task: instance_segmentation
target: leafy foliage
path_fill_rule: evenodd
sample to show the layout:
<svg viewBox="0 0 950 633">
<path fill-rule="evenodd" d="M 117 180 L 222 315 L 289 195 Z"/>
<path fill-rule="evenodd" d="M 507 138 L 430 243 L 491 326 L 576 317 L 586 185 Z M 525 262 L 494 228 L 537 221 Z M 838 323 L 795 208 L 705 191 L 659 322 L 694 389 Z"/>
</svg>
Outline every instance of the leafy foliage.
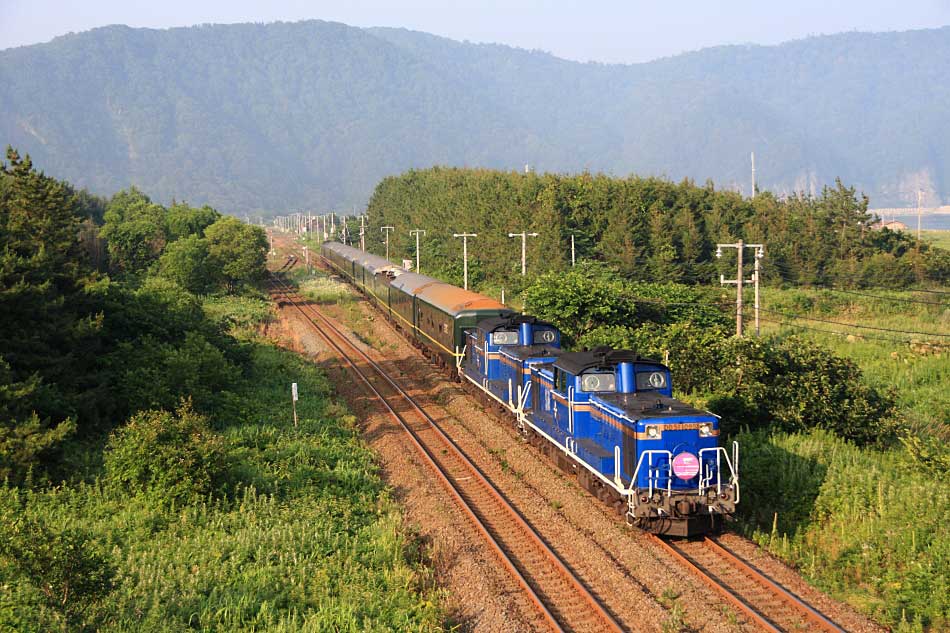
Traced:
<svg viewBox="0 0 950 633">
<path fill-rule="evenodd" d="M 478 234 L 468 249 L 480 275 L 491 286 L 520 289 L 520 240 L 507 237 L 510 232 L 539 232 L 527 241 L 527 267 L 534 274 L 565 271 L 569 266 L 573 234 L 576 259 L 602 261 L 628 279 L 646 282 L 638 288 L 650 297 L 649 282 L 679 282 L 689 284 L 718 280 L 719 274 L 735 275 L 735 255 L 716 259 L 716 243 L 738 241 L 768 244 L 762 277 L 766 281 L 812 285 L 904 287 L 915 282 L 947 280 L 947 252 L 923 243 L 919 248 L 908 234 L 868 230 L 873 218 L 868 212 L 868 199 L 839 182 L 815 195 L 795 195 L 782 199 L 765 192 L 749 200 L 729 190 L 717 190 L 710 182 L 701 187 L 687 180 L 677 184 L 657 178 L 614 178 L 586 173 L 574 176 L 463 169 L 432 168 L 387 178 L 378 185 L 369 203 L 370 234 L 378 234 L 377 226 L 394 225 L 389 251 L 396 257 L 409 257 L 415 249 L 409 229 L 427 226 L 423 259 L 427 273 L 454 282 L 461 259 L 461 244 L 451 234 L 461 228 Z M 370 248 L 381 255 L 380 246 L 371 242 Z"/>
<path fill-rule="evenodd" d="M 77 527 L 51 528 L 45 520 L 32 514 L 24 505 L 17 490 L 4 485 L 0 490 L 0 526 L 5 536 L 0 542 L 0 577 L 5 581 L 22 580 L 26 583 L 24 601 L 32 602 L 39 596 L 38 618 L 30 622 L 24 617 L 20 623 L 31 628 L 35 626 L 65 631 L 91 630 L 99 615 L 93 611 L 111 592 L 116 584 L 116 569 L 109 557 L 101 550 L 89 531 Z M 5 601 L 6 596 L 0 596 L 0 604 Z"/>
<path fill-rule="evenodd" d="M 208 247 L 208 263 L 223 280 L 229 291 L 234 290 L 238 285 L 255 283 L 263 277 L 266 261 L 266 253 L 268 245 L 266 234 L 261 228 L 245 224 L 232 217 L 224 217 L 205 229 L 205 237 Z"/>
<path fill-rule="evenodd" d="M 156 502 L 170 505 L 180 505 L 197 500 L 221 489 L 227 472 L 226 448 L 221 437 L 212 431 L 206 418 L 199 415 L 186 402 L 174 414 L 163 411 L 153 410 L 140 412 L 112 434 L 106 448 L 104 464 L 108 479 L 131 493 L 143 492 Z"/>
<path fill-rule="evenodd" d="M 190 292 L 197 294 L 204 294 L 214 287 L 215 283 L 212 266 L 209 261 L 207 241 L 194 234 L 178 239 L 167 246 L 159 261 L 159 274 L 173 281 Z"/>
</svg>

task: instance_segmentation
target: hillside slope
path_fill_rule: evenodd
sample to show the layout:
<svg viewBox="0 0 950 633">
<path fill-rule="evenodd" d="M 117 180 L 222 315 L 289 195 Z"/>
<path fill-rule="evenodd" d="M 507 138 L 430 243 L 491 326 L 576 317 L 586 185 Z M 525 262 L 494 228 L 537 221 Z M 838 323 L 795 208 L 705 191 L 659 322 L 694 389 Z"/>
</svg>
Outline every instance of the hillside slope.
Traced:
<svg viewBox="0 0 950 633">
<path fill-rule="evenodd" d="M 561 171 L 591 170 L 706 180 L 748 188 L 749 152 L 755 149 L 760 187 L 779 191 L 812 190 L 839 177 L 871 195 L 874 206 L 905 204 L 922 185 L 931 203 L 950 200 L 950 130 L 943 123 L 950 119 L 950 28 L 887 34 L 849 34 L 807 39 L 774 47 L 740 46 L 721 47 L 636 65 L 579 64 L 541 53 L 494 45 L 475 45 L 399 29 L 360 29 L 334 23 L 314 22 L 228 25 L 154 30 L 114 26 L 57 38 L 49 43 L 0 51 L 0 140 L 31 154 L 48 172 L 105 194 L 134 183 L 164 202 L 174 193 L 236 213 L 278 212 L 298 208 L 347 208 L 364 203 L 381 177 L 433 164 Z"/>
</svg>

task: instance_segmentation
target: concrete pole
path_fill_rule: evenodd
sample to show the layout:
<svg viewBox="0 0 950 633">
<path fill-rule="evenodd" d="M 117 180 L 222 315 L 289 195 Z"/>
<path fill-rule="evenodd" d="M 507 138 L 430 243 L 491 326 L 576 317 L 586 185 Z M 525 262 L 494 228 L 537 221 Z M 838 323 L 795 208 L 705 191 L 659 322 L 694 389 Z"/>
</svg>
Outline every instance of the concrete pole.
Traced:
<svg viewBox="0 0 950 633">
<path fill-rule="evenodd" d="M 739 240 L 737 250 L 737 333 L 737 337 L 742 337 L 742 318 L 743 314 L 742 307 L 743 275 L 743 263 L 744 245 L 742 240 Z"/>
<path fill-rule="evenodd" d="M 760 268 L 761 250 L 757 249 L 755 253 L 753 278 L 754 282 L 754 309 L 755 331 L 756 337 L 760 336 L 759 310 L 760 304 L 760 291 L 759 280 Z"/>
<path fill-rule="evenodd" d="M 576 266 L 575 265 L 575 237 L 573 233 L 572 232 L 571 239 L 571 257 L 572 267 Z"/>
<path fill-rule="evenodd" d="M 466 291 L 468 288 L 467 254 L 467 239 L 470 237 L 477 237 L 477 233 L 463 233 L 459 234 L 457 233 L 452 235 L 455 237 L 461 237 L 463 240 L 463 279 L 464 281 L 463 286 Z"/>
<path fill-rule="evenodd" d="M 364 216 L 360 215 L 360 230 L 359 234 L 360 240 L 360 250 L 365 251 L 365 235 Z"/>
<path fill-rule="evenodd" d="M 415 272 L 421 275 L 420 266 L 420 234 L 425 235 L 427 231 L 419 229 L 415 229 L 410 231 L 410 235 L 415 235 L 416 245 L 416 268 Z"/>
<path fill-rule="evenodd" d="M 389 257 L 389 240 L 390 232 L 394 230 L 394 226 L 384 226 L 379 229 L 385 232 L 385 236 L 386 258 L 388 261 Z"/>
<path fill-rule="evenodd" d="M 526 271 L 526 240 L 527 236 L 536 237 L 540 234 L 536 233 L 530 233 L 522 232 L 520 233 L 510 233 L 507 235 L 511 238 L 516 237 L 521 237 L 522 242 L 521 249 L 521 275 L 525 277 Z"/>
<path fill-rule="evenodd" d="M 721 258 L 723 248 L 737 248 L 737 278 L 733 280 L 725 280 L 724 276 L 720 275 L 720 284 L 736 284 L 737 288 L 736 307 L 736 317 L 737 323 L 736 336 L 741 338 L 743 329 L 743 301 L 742 292 L 745 281 L 743 277 L 743 257 L 745 248 L 755 248 L 756 256 L 753 277 L 748 283 L 755 283 L 755 320 L 756 334 L 759 335 L 759 315 L 760 297 L 759 290 L 760 260 L 764 255 L 764 244 L 746 244 L 741 240 L 734 244 L 717 244 L 716 257 Z"/>
</svg>

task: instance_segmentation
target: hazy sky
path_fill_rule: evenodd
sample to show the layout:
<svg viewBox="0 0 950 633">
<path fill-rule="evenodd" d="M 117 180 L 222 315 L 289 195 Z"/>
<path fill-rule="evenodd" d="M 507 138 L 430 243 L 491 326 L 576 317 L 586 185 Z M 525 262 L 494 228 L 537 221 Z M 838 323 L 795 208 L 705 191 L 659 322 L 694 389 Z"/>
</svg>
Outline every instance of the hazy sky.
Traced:
<svg viewBox="0 0 950 633">
<path fill-rule="evenodd" d="M 396 26 L 433 33 L 460 40 L 503 43 L 524 48 L 547 50 L 559 56 L 582 61 L 637 62 L 720 44 L 749 43 L 771 44 L 812 35 L 852 31 L 886 31 L 936 27 L 950 24 L 950 0 L 795 0 L 780 3 L 763 0 L 701 0 L 670 2 L 639 0 L 428 0 L 407 0 L 388 2 L 377 0 L 147 0 L 0 0 L 0 49 L 47 41 L 58 35 L 110 24 L 160 28 L 207 23 L 294 21 L 313 18 L 343 22 L 355 26 Z"/>
</svg>

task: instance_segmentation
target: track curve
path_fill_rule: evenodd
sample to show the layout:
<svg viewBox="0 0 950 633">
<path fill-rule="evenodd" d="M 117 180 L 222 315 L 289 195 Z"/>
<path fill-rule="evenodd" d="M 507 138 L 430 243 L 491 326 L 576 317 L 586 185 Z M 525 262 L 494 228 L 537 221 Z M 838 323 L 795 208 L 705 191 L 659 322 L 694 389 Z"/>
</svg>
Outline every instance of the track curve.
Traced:
<svg viewBox="0 0 950 633">
<path fill-rule="evenodd" d="M 485 476 L 442 430 L 433 418 L 373 360 L 358 347 L 322 313 L 304 300 L 276 274 L 271 282 L 275 294 L 294 307 L 349 367 L 407 433 L 416 449 L 469 518 L 536 609 L 540 626 L 555 631 L 625 631 L 601 602 Z"/>
</svg>

